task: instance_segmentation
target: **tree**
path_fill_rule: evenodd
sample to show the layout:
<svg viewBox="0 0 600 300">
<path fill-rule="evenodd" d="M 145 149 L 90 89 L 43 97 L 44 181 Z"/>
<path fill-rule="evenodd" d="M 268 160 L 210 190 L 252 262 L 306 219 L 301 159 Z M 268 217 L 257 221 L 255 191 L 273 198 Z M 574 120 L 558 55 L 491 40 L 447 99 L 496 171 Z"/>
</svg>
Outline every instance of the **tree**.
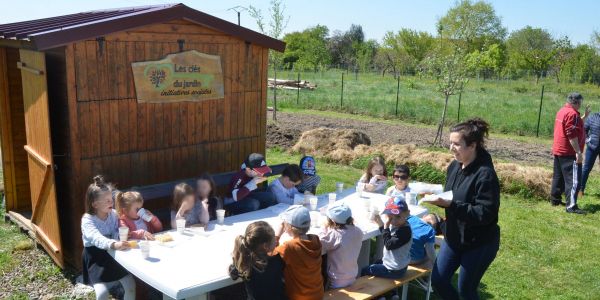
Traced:
<svg viewBox="0 0 600 300">
<path fill-rule="evenodd" d="M 482 51 L 476 50 L 466 55 L 466 62 L 469 70 L 473 72 L 482 73 L 484 79 L 488 78 L 492 72 L 498 74 L 504 64 L 505 60 L 505 52 L 502 47 L 498 44 L 491 44 L 487 50 Z"/>
<path fill-rule="evenodd" d="M 507 41 L 507 48 L 509 55 L 509 59 L 514 67 L 527 69 L 533 71 L 536 77 L 536 85 L 539 81 L 540 77 L 546 73 L 551 65 L 554 57 L 554 42 L 550 34 L 544 29 L 527 26 L 524 28 L 516 31 L 511 34 Z"/>
<path fill-rule="evenodd" d="M 307 69 L 311 69 L 315 71 L 319 68 L 330 63 L 331 58 L 327 46 L 327 38 L 329 31 L 326 26 L 318 25 L 317 26 L 306 29 L 300 32 L 294 32 L 286 34 L 283 39 L 287 43 L 283 60 L 287 68 Z"/>
<path fill-rule="evenodd" d="M 453 44 L 450 49 L 439 49 L 433 53 L 424 60 L 424 64 L 426 67 L 426 72 L 436 79 L 436 90 L 442 94 L 445 98 L 444 107 L 434 142 L 434 144 L 442 145 L 443 131 L 449 98 L 451 95 L 455 95 L 462 92 L 466 83 L 468 82 L 468 70 L 465 50 L 461 48 L 457 45 Z"/>
<path fill-rule="evenodd" d="M 574 48 L 569 60 L 565 63 L 564 70 L 570 77 L 581 83 L 593 83 L 600 86 L 600 56 L 592 46 L 583 44 Z"/>
<path fill-rule="evenodd" d="M 554 62 L 552 68 L 556 77 L 557 83 L 560 83 L 560 79 L 564 66 L 569 59 L 573 51 L 573 48 L 569 39 L 566 35 L 561 38 L 557 39 L 554 43 Z"/>
<path fill-rule="evenodd" d="M 402 28 L 398 33 L 398 39 L 401 48 L 403 48 L 406 53 L 413 58 L 417 64 L 421 62 L 425 57 L 432 49 L 434 44 L 435 39 L 427 32 L 408 29 Z"/>
<path fill-rule="evenodd" d="M 492 44 L 502 42 L 506 36 L 507 30 L 502 25 L 500 17 L 496 15 L 494 8 L 490 4 L 483 1 L 473 2 L 469 0 L 462 0 L 449 10 L 438 22 L 438 30 L 443 31 L 444 38 L 448 40 L 459 41 L 465 44 L 461 45 L 467 54 L 476 50 L 482 51 Z"/>
<path fill-rule="evenodd" d="M 379 48 L 379 44 L 374 40 L 369 40 L 363 43 L 354 42 L 356 43 L 352 45 L 355 49 L 357 55 L 356 60 L 356 66 L 363 72 L 369 71 L 367 70 L 374 65 L 374 61 L 377 50 Z"/>
<path fill-rule="evenodd" d="M 357 52 L 364 42 L 364 34 L 361 25 L 352 24 L 347 32 L 334 31 L 328 42 L 328 47 L 330 54 L 332 63 L 340 66 L 346 68 L 357 65 Z"/>
</svg>

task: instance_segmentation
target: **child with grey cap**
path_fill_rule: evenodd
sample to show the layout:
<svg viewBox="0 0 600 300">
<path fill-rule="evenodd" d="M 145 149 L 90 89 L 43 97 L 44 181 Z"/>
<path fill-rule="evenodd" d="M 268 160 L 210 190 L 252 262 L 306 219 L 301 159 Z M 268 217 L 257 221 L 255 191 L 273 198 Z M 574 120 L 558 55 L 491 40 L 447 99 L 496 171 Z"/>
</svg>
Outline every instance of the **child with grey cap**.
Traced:
<svg viewBox="0 0 600 300">
<path fill-rule="evenodd" d="M 311 222 L 310 213 L 308 209 L 299 205 L 292 205 L 280 215 L 283 221 L 275 233 L 277 240 L 284 231 L 293 238 L 285 242 L 280 245 L 275 249 L 274 254 L 279 254 L 285 263 L 284 274 L 286 293 L 289 300 L 299 299 L 322 299 L 324 294 L 323 281 L 321 274 L 321 265 L 322 261 L 321 254 L 322 248 L 318 236 L 312 234 L 308 234 Z"/>
<path fill-rule="evenodd" d="M 327 265 L 328 287 L 335 289 L 350 286 L 356 279 L 358 272 L 358 267 L 357 260 L 362 246 L 363 232 L 353 224 L 352 212 L 350 208 L 344 204 L 331 206 L 327 211 L 327 223 L 323 230 L 319 235 L 322 246 L 322 253 L 327 255 Z"/>
</svg>

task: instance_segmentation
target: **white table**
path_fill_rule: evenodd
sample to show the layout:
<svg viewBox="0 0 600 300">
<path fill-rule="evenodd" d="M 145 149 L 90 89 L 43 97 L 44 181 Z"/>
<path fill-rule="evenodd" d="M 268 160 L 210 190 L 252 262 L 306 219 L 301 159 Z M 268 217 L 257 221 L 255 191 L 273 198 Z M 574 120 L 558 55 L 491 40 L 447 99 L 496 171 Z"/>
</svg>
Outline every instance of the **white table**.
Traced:
<svg viewBox="0 0 600 300">
<path fill-rule="evenodd" d="M 258 220 L 266 221 L 275 227 L 282 222 L 278 214 L 288 206 L 284 204 L 279 204 L 270 208 L 226 218 L 223 226 L 216 225 L 213 221 L 209 226 L 209 234 L 203 235 L 187 230 L 182 236 L 173 230 L 168 233 L 173 236 L 175 240 L 170 247 L 155 242 L 151 242 L 150 258 L 143 259 L 139 248 L 125 251 L 108 251 L 112 256 L 126 269 L 132 274 L 163 293 L 163 299 L 207 299 L 208 292 L 236 283 L 228 277 L 228 266 L 232 263 L 231 255 L 234 244 L 234 240 L 237 235 L 243 234 L 248 224 Z M 367 220 L 364 211 L 365 207 L 363 203 L 364 199 L 369 199 L 373 205 L 381 212 L 388 197 L 380 194 L 363 193 L 363 198 L 359 198 L 352 188 L 341 193 L 338 201 L 343 201 L 352 209 L 356 224 L 364 233 L 364 241 L 359 262 L 360 266 L 368 264 L 370 238 L 380 235 L 377 225 Z M 427 209 L 419 206 L 409 206 L 412 215 L 421 216 L 427 213 Z M 328 201 L 327 195 L 320 195 L 318 207 L 326 206 Z M 321 230 L 317 228 L 311 228 L 311 232 L 316 233 Z"/>
</svg>

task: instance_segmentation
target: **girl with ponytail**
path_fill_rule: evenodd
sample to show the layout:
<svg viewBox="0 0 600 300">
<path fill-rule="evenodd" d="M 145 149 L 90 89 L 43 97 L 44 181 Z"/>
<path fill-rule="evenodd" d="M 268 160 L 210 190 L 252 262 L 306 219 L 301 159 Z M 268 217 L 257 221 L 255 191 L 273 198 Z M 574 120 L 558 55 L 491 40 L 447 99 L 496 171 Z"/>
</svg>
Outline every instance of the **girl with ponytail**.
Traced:
<svg viewBox="0 0 600 300">
<path fill-rule="evenodd" d="M 233 262 L 229 268 L 230 277 L 234 280 L 241 279 L 244 281 L 248 300 L 274 299 L 272 300 L 286 299 L 283 281 L 283 269 L 284 263 L 279 255 L 271 255 L 277 243 L 273 228 L 267 223 L 263 221 L 259 221 L 249 224 L 244 235 L 237 236 L 234 243 L 233 258 Z"/>
</svg>

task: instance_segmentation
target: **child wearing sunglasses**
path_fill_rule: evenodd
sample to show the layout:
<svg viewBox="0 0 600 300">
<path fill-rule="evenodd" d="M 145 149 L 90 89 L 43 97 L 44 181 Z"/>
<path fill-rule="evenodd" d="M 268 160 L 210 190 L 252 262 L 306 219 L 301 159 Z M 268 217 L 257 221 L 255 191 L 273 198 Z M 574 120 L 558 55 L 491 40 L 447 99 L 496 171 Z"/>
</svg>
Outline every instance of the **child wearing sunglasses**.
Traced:
<svg viewBox="0 0 600 300">
<path fill-rule="evenodd" d="M 404 196 L 404 193 L 410 192 L 409 184 L 410 178 L 410 168 L 406 165 L 396 165 L 393 173 L 392 180 L 393 178 L 394 185 L 388 188 L 386 192 L 386 196 L 394 197 L 400 195 Z"/>
</svg>

